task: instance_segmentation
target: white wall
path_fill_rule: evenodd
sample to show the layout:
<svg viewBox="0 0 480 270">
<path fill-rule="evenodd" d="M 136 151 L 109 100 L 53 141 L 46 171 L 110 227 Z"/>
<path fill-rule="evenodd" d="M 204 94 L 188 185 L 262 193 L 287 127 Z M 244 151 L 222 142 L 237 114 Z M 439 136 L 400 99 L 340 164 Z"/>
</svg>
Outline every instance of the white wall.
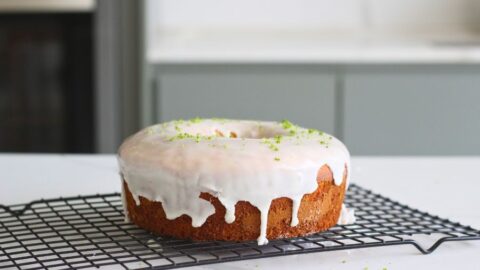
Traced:
<svg viewBox="0 0 480 270">
<path fill-rule="evenodd" d="M 480 23 L 480 1 L 476 0 L 334 0 L 226 0 L 147 0 L 147 11 L 150 23 L 158 27 L 175 28 L 194 27 L 198 28 L 207 27 L 228 27 L 243 28 L 247 27 L 274 28 L 282 27 L 333 28 L 347 28 L 356 29 L 366 27 L 388 27 L 406 25 L 413 25 L 425 27 L 434 26 L 440 24 L 455 27 L 464 27 Z M 370 22 L 372 25 L 363 25 Z"/>
<path fill-rule="evenodd" d="M 480 30 L 480 0 L 241 0 L 146 0 L 147 28 L 147 42 L 150 49 L 153 44 L 150 37 L 156 37 L 168 31 L 175 33 L 182 29 L 182 33 L 198 30 L 220 30 L 224 29 L 250 31 L 273 30 L 277 29 L 329 31 L 333 33 L 374 33 L 379 32 L 387 34 L 391 32 L 400 33 L 406 32 L 429 33 L 433 30 L 448 33 L 476 31 Z"/>
<path fill-rule="evenodd" d="M 233 27 L 237 28 L 254 27 L 268 28 L 287 27 L 355 27 L 361 20 L 358 10 L 362 1 L 354 0 L 340 0 L 334 1 L 316 0 L 201 0 L 148 0 L 148 10 L 153 22 L 167 28 L 188 27 Z"/>
</svg>

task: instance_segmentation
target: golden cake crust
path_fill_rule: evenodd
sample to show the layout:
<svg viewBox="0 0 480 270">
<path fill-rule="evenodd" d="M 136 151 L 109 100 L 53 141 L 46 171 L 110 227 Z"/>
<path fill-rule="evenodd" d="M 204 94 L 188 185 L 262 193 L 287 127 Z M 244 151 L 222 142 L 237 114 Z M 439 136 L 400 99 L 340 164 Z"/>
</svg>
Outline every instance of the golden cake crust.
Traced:
<svg viewBox="0 0 480 270">
<path fill-rule="evenodd" d="M 244 241 L 257 239 L 260 233 L 260 210 L 246 201 L 239 201 L 235 207 L 235 220 L 232 224 L 225 223 L 225 208 L 217 198 L 207 193 L 201 193 L 200 198 L 208 201 L 215 207 L 215 213 L 207 218 L 206 222 L 200 227 L 192 227 L 190 216 L 184 215 L 172 220 L 167 219 L 161 202 L 152 201 L 140 196 L 140 205 L 137 206 L 129 189 L 127 183 L 123 181 L 128 216 L 132 222 L 145 229 L 159 235 L 183 239 L 204 240 Z M 317 176 L 318 187 L 313 193 L 304 195 L 298 213 L 299 224 L 294 227 L 290 226 L 292 214 L 292 200 L 284 197 L 273 200 L 268 214 L 267 231 L 267 239 L 273 239 L 302 236 L 326 230 L 337 223 L 346 189 L 346 172 L 341 185 L 334 185 L 332 173 L 328 166 L 324 165 L 319 170 Z"/>
</svg>

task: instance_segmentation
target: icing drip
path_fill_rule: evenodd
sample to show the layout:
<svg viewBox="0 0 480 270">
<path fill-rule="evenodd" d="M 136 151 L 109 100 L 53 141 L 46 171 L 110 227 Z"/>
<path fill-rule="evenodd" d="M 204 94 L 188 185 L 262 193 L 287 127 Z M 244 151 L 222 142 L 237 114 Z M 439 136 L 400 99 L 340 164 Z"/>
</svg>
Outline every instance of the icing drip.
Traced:
<svg viewBox="0 0 480 270">
<path fill-rule="evenodd" d="M 265 203 L 262 205 L 256 207 L 259 208 L 260 212 L 261 220 L 260 230 L 260 234 L 257 240 L 258 245 L 263 245 L 268 244 L 268 240 L 266 236 L 267 228 L 268 216 L 269 208 L 270 210 L 271 201 Z"/>
<path fill-rule="evenodd" d="M 219 197 L 219 199 L 222 204 L 226 209 L 225 220 L 229 224 L 234 222 L 235 220 L 235 206 L 236 202 L 227 199 L 223 197 Z"/>
<path fill-rule="evenodd" d="M 345 206 L 345 204 L 342 204 L 341 212 L 339 218 L 337 222 L 337 224 L 342 225 L 347 225 L 352 224 L 356 222 L 355 212 L 354 209 L 350 209 Z"/>
<path fill-rule="evenodd" d="M 301 200 L 303 196 L 299 198 L 292 198 L 292 214 L 291 225 L 292 227 L 297 226 L 299 222 L 298 217 L 298 211 L 300 206 Z"/>
<path fill-rule="evenodd" d="M 124 221 L 126 222 L 130 222 L 129 216 L 128 214 L 128 210 L 125 196 L 125 188 L 122 179 L 121 184 L 121 199 L 123 208 L 124 216 Z M 123 178 L 122 176 L 121 178 Z"/>
<path fill-rule="evenodd" d="M 220 120 L 203 120 L 199 121 L 175 121 L 153 126 L 139 132 L 124 142 L 119 151 L 119 161 L 121 172 L 137 204 L 141 196 L 153 201 L 161 202 L 168 219 L 174 219 L 184 214 L 191 216 L 193 227 L 200 227 L 215 211 L 213 205 L 199 197 L 203 191 L 218 198 L 226 210 L 225 221 L 229 223 L 235 222 L 235 206 L 238 201 L 247 201 L 259 209 L 261 218 L 260 234 L 258 240 L 259 245 L 269 243 L 266 237 L 268 213 L 272 200 L 282 197 L 292 198 L 292 215 L 291 226 L 298 225 L 298 211 L 302 197 L 315 191 L 318 187 L 316 179 L 318 170 L 325 164 L 332 170 L 335 185 L 341 185 L 345 171 L 345 167 L 349 168 L 349 154 L 345 146 L 338 140 L 322 132 L 297 127 L 290 123 Z"/>
</svg>

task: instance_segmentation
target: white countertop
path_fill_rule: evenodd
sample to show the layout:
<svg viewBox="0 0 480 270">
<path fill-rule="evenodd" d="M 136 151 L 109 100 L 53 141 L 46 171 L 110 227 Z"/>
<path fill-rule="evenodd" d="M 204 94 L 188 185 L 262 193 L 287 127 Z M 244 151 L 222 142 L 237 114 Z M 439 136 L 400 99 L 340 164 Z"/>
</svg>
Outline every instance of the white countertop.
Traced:
<svg viewBox="0 0 480 270">
<path fill-rule="evenodd" d="M 416 208 L 469 225 L 480 229 L 480 172 L 480 157 L 352 157 L 352 181 L 358 184 Z M 12 204 L 28 202 L 35 199 L 121 191 L 115 156 L 111 155 L 32 155 L 0 154 L 0 170 L 2 177 L 0 184 L 0 204 Z M 397 246 L 356 250 L 327 252 L 244 261 L 190 268 L 187 269 L 269 269 L 275 270 L 299 268 L 306 269 L 363 269 L 367 266 L 369 270 L 387 268 L 388 270 L 397 269 L 480 269 L 480 241 L 445 243 L 430 255 L 422 255 L 412 246 Z"/>
<path fill-rule="evenodd" d="M 147 62 L 151 64 L 168 64 L 251 63 L 288 63 L 335 64 L 396 64 L 400 63 L 423 64 L 471 64 L 480 63 L 480 34 L 462 30 L 448 31 L 424 31 L 420 33 L 362 33 L 335 31 L 323 31 L 307 30 L 303 31 L 255 30 L 251 29 L 233 30 L 178 29 L 174 30 L 169 29 L 157 33 L 150 38 L 149 47 L 146 52 Z"/>
</svg>

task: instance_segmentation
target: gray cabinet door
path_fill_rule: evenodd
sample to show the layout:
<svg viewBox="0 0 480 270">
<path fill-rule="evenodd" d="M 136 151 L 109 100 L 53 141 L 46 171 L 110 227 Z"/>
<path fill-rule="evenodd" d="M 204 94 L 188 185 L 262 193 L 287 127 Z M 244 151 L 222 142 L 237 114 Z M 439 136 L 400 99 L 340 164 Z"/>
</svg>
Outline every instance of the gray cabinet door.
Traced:
<svg viewBox="0 0 480 270">
<path fill-rule="evenodd" d="M 198 66 L 160 67 L 157 73 L 157 93 L 156 112 L 158 121 L 166 121 L 179 118 L 206 117 L 265 120 L 278 120 L 287 119 L 304 126 L 321 129 L 328 132 L 334 132 L 335 98 L 335 78 L 333 73 L 321 73 L 318 69 L 306 67 L 245 66 L 202 65 Z"/>
<path fill-rule="evenodd" d="M 353 154 L 368 155 L 476 155 L 480 154 L 480 70 L 476 68 L 450 68 L 420 67 L 379 68 L 361 69 L 348 72 L 345 77 L 344 110 L 343 129 L 345 142 Z"/>
</svg>

